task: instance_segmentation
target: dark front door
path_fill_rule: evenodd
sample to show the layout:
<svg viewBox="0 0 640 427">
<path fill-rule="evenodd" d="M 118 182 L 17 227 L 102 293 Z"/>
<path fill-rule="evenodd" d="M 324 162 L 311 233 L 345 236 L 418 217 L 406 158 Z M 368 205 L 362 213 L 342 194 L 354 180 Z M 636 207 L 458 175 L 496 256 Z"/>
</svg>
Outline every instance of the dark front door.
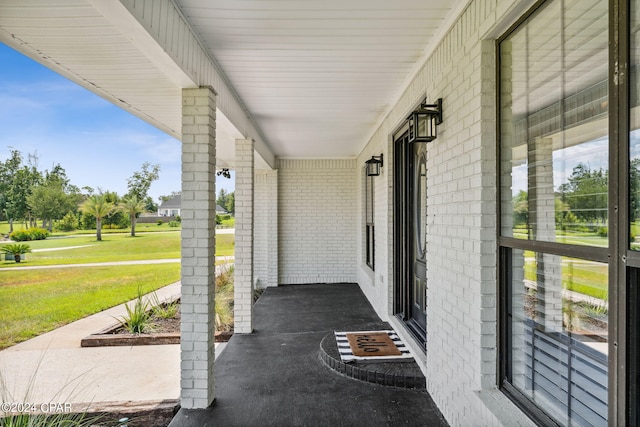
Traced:
<svg viewBox="0 0 640 427">
<path fill-rule="evenodd" d="M 395 249 L 395 313 L 405 324 L 419 342 L 426 343 L 426 291 L 427 287 L 426 240 L 427 197 L 426 166 L 427 155 L 425 143 L 408 143 L 407 133 L 395 140 L 395 231 L 394 239 Z"/>
</svg>

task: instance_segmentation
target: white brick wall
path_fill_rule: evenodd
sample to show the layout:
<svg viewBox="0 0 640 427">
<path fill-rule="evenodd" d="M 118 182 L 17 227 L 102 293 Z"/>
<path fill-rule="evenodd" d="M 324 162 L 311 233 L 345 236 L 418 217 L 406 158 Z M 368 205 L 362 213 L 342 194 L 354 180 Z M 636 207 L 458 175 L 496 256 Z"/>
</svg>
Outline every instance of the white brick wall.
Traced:
<svg viewBox="0 0 640 427">
<path fill-rule="evenodd" d="M 358 198 L 357 169 L 355 160 L 278 160 L 278 170 L 279 222 L 278 226 L 279 238 L 279 284 L 285 284 L 355 282 L 358 257 L 356 253 L 358 235 L 357 228 Z"/>
<path fill-rule="evenodd" d="M 428 239 L 427 352 L 419 361 L 427 378 L 428 391 L 451 425 L 487 426 L 494 425 L 531 425 L 530 421 L 496 388 L 497 330 L 496 215 L 496 121 L 495 41 L 489 37 L 497 37 L 525 11 L 525 3 L 508 0 L 472 0 L 468 6 L 416 76 L 357 159 L 359 165 L 372 156 L 383 152 L 385 157 L 384 178 L 376 179 L 376 272 L 370 275 L 363 266 L 362 239 L 358 236 L 358 281 L 375 308 L 383 317 L 393 312 L 393 185 L 392 134 L 425 96 L 431 102 L 443 97 L 444 122 L 438 127 L 438 138 L 428 145 Z M 358 214 L 358 233 L 364 230 L 363 215 Z M 407 341 L 413 341 L 407 333 L 400 331 Z M 378 228 L 384 224 L 385 232 Z M 359 196 L 363 195 L 359 184 Z"/>
</svg>

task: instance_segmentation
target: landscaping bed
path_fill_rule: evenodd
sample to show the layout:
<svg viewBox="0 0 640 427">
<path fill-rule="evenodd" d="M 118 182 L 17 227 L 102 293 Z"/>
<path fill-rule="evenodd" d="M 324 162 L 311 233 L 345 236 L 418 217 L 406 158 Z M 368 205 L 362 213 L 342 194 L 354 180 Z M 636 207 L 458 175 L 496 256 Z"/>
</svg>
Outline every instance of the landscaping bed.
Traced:
<svg viewBox="0 0 640 427">
<path fill-rule="evenodd" d="M 148 328 L 148 332 L 140 333 L 131 333 L 119 322 L 112 325 L 86 337 L 81 340 L 81 347 L 125 346 L 142 345 L 155 345 L 180 344 L 180 299 L 176 300 L 177 306 L 177 314 L 173 317 L 169 318 L 165 318 L 152 315 Z M 216 331 L 215 336 L 215 342 L 228 342 L 234 331 Z"/>
</svg>

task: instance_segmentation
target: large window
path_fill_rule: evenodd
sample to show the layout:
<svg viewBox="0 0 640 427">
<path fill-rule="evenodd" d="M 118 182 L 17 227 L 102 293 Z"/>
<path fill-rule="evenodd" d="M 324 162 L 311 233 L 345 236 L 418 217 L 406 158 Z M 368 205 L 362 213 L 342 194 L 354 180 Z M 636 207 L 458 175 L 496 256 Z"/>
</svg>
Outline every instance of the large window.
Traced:
<svg viewBox="0 0 640 427">
<path fill-rule="evenodd" d="M 546 2 L 499 41 L 500 104 L 500 259 L 503 320 L 502 389 L 541 423 L 556 423 L 562 425 L 608 425 L 609 305 L 609 189 L 608 2 L 599 0 L 554 0 Z"/>
<path fill-rule="evenodd" d="M 628 165 L 628 171 L 621 168 L 628 177 L 628 209 L 622 211 L 628 214 L 628 220 L 623 222 L 629 227 L 622 231 L 620 246 L 630 250 L 626 253 L 620 251 L 624 257 L 624 265 L 620 268 L 619 281 L 626 280 L 625 301 L 628 311 L 628 319 L 622 317 L 617 323 L 629 325 L 625 331 L 623 351 L 629 355 L 628 366 L 629 372 L 628 391 L 625 400 L 633 403 L 629 408 L 622 408 L 629 416 L 626 425 L 640 425 L 640 374 L 640 310 L 640 125 L 640 1 L 630 1 L 629 20 L 629 72 L 630 78 L 628 92 L 629 116 L 629 125 L 628 132 L 623 132 L 627 129 L 621 129 L 621 135 L 628 135 L 628 161 L 623 155 L 627 153 L 622 149 L 623 156 L 621 160 Z M 625 60 L 626 52 L 622 51 L 621 60 Z M 623 192 L 623 198 L 627 195 Z"/>
</svg>

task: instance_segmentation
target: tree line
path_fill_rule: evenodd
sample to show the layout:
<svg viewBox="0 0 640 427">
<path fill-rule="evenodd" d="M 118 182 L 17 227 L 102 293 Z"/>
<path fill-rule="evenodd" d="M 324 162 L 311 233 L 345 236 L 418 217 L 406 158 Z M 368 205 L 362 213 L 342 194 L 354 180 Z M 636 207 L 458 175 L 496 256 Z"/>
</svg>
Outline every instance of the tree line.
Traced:
<svg viewBox="0 0 640 427">
<path fill-rule="evenodd" d="M 26 228 L 37 227 L 37 220 L 41 221 L 42 228 L 53 231 L 54 226 L 64 232 L 80 228 L 85 229 L 97 228 L 97 240 L 101 240 L 100 229 L 106 225 L 115 228 L 124 228 L 131 227 L 131 234 L 135 236 L 135 224 L 137 216 L 144 211 L 157 211 L 157 205 L 148 194 L 151 184 L 159 178 L 160 166 L 145 162 L 140 170 L 127 179 L 127 194 L 121 197 L 116 192 L 104 191 L 99 188 L 97 192 L 92 188 L 87 186 L 81 188 L 71 183 L 64 168 L 59 164 L 54 164 L 50 169 L 40 170 L 37 153 L 29 154 L 25 157 L 19 150 L 11 149 L 9 158 L 0 162 L 0 220 L 9 221 L 10 233 L 14 228 L 14 223 L 23 223 Z"/>
<path fill-rule="evenodd" d="M 562 229 L 573 229 L 578 230 L 587 228 L 594 232 L 601 228 L 605 235 L 608 215 L 608 170 L 601 169 L 592 169 L 583 162 L 574 167 L 566 183 L 559 186 L 554 195 L 555 225 Z M 630 218 L 633 222 L 640 217 L 640 159 L 634 159 L 630 162 L 629 191 Z M 529 194 L 522 190 L 512 199 L 512 206 L 515 226 L 529 225 Z"/>
</svg>

